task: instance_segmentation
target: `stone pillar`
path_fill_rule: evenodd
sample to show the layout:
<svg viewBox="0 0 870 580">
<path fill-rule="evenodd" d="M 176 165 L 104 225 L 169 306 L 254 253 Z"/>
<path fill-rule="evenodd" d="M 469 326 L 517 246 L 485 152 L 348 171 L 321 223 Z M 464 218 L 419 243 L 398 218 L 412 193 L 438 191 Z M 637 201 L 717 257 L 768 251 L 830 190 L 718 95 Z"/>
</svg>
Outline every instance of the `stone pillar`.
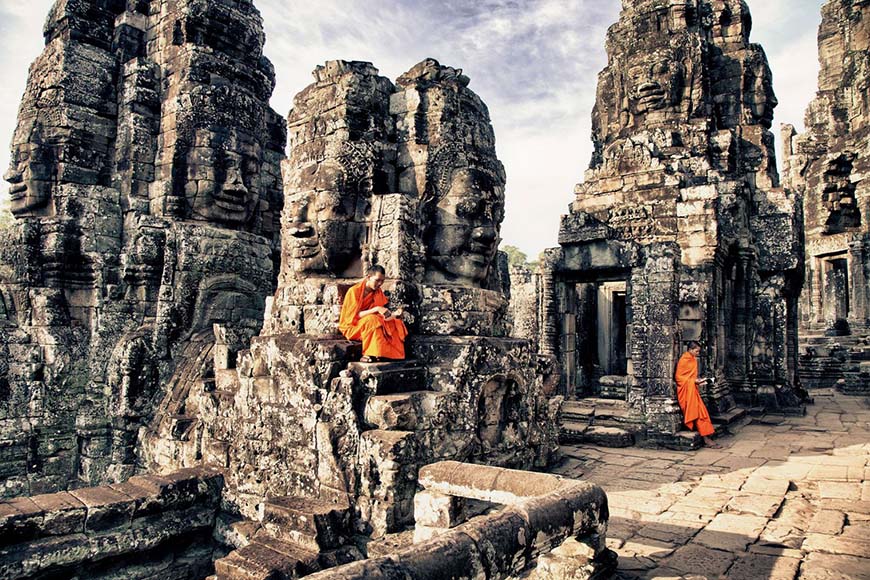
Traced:
<svg viewBox="0 0 870 580">
<path fill-rule="evenodd" d="M 855 240 L 848 244 L 850 288 L 849 287 L 850 310 L 848 320 L 850 327 L 861 326 L 866 326 L 868 321 L 868 301 L 870 301 L 868 285 L 870 281 L 866 278 L 865 263 L 867 258 L 863 240 Z"/>
<path fill-rule="evenodd" d="M 540 350 L 541 354 L 556 355 L 558 352 L 558 318 L 556 294 L 556 283 L 553 269 L 549 267 L 542 268 L 541 282 L 542 306 L 541 337 Z"/>
</svg>

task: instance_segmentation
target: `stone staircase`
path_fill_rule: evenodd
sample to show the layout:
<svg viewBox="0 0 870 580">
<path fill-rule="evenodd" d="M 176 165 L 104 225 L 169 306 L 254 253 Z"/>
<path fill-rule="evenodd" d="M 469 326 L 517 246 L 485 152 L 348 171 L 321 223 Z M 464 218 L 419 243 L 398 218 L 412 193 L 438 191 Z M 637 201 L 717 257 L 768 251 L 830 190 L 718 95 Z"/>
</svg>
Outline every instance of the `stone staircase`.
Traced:
<svg viewBox="0 0 870 580">
<path fill-rule="evenodd" d="M 870 396 L 870 342 L 867 337 L 859 335 L 831 336 L 816 333 L 802 335 L 800 341 L 799 374 L 804 387 L 809 390 L 820 388 L 835 388 L 845 394 L 857 396 Z"/>
<path fill-rule="evenodd" d="M 635 444 L 638 425 L 629 419 L 627 403 L 623 400 L 590 397 L 578 400 L 565 401 L 562 408 L 562 420 L 560 432 L 560 443 L 589 443 L 606 447 L 629 447 Z"/>
<path fill-rule="evenodd" d="M 427 384 L 427 370 L 414 359 L 399 361 L 371 363 L 353 362 L 348 365 L 348 371 L 355 377 L 359 390 L 356 395 L 355 405 L 364 429 L 360 436 L 360 452 L 362 464 L 370 466 L 361 473 L 361 485 L 367 492 L 360 499 L 361 515 L 372 524 L 371 537 L 379 537 L 402 529 L 413 522 L 413 499 L 416 492 L 416 476 L 420 460 L 417 450 L 417 438 L 414 431 L 426 428 L 431 420 L 433 409 L 437 409 L 449 394 L 429 390 Z"/>
<path fill-rule="evenodd" d="M 262 523 L 240 522 L 234 526 L 244 545 L 215 561 L 215 571 L 214 580 L 282 580 L 301 577 L 324 569 L 362 559 L 363 555 L 354 545 L 347 545 L 352 536 L 350 507 L 308 498 L 282 497 L 269 500 L 264 503 Z"/>
<path fill-rule="evenodd" d="M 636 444 L 647 445 L 660 445 L 675 449 L 695 449 L 701 444 L 697 433 L 683 430 L 672 436 L 655 436 L 642 433 L 642 427 L 630 418 L 627 403 L 623 400 L 590 397 L 577 400 L 571 400 L 563 402 L 560 435 L 560 443 L 586 443 L 606 447 L 629 447 Z M 735 433 L 754 419 L 746 409 L 739 407 L 733 407 L 727 411 L 710 417 L 718 433 Z"/>
</svg>

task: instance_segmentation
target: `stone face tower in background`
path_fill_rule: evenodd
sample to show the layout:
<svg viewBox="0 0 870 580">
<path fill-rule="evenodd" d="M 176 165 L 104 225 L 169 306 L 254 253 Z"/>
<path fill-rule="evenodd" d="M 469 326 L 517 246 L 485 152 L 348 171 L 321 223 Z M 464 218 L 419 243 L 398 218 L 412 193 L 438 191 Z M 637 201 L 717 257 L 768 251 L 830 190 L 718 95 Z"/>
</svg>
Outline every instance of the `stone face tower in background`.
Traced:
<svg viewBox="0 0 870 580">
<path fill-rule="evenodd" d="M 619 22 L 607 34 L 608 65 L 599 75 L 598 95 L 593 114 L 594 156 L 568 214 L 562 218 L 559 249 L 550 252 L 542 287 L 548 306 L 544 316 L 541 350 L 558 355 L 563 363 L 562 389 L 565 395 L 623 400 L 616 413 L 632 429 L 647 428 L 650 435 L 670 437 L 680 428 L 680 412 L 675 403 L 673 376 L 676 360 L 690 339 L 704 342 L 702 373 L 718 380 L 702 394 L 714 415 L 733 419 L 735 404 L 795 404 L 786 393 L 795 378 L 797 299 L 801 284 L 800 204 L 779 186 L 770 127 L 775 99 L 764 51 L 749 41 L 751 19 L 745 2 L 694 0 L 624 0 Z"/>
<path fill-rule="evenodd" d="M 847 393 L 870 395 L 870 367 L 868 343 L 870 335 L 870 183 L 867 176 L 870 169 L 870 3 L 860 0 L 831 0 L 822 7 L 822 20 L 819 30 L 819 91 L 805 113 L 806 133 L 797 136 L 791 126 L 784 127 L 786 186 L 802 194 L 804 202 L 806 246 L 806 282 L 801 298 L 801 377 L 807 387 L 837 387 Z"/>
</svg>

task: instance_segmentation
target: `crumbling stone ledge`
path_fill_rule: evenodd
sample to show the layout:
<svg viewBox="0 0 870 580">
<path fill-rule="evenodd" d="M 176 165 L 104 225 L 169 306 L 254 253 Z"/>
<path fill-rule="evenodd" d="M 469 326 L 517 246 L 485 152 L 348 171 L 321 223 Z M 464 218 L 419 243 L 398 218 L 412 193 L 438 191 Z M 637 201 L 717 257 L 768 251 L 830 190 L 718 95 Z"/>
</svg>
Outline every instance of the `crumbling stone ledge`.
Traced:
<svg viewBox="0 0 870 580">
<path fill-rule="evenodd" d="M 600 487 L 590 483 L 543 474 L 449 461 L 444 461 L 421 468 L 418 483 L 424 488 L 415 496 L 415 545 L 394 554 L 353 563 L 308 576 L 313 580 L 333 580 L 413 578 L 418 580 L 448 578 L 591 578 L 605 575 L 615 567 L 615 555 L 605 547 L 605 534 L 609 515 L 606 495 Z M 461 523 L 463 500 L 482 501 L 506 506 L 499 511 Z"/>
<path fill-rule="evenodd" d="M 0 578 L 11 579 L 63 577 L 66 572 L 81 579 L 103 577 L 116 566 L 125 569 L 129 578 L 142 578 L 188 570 L 194 576 L 209 569 L 213 558 L 211 538 L 223 486 L 223 477 L 219 471 L 208 468 L 182 469 L 166 476 L 146 475 L 133 477 L 124 483 L 0 501 Z"/>
</svg>

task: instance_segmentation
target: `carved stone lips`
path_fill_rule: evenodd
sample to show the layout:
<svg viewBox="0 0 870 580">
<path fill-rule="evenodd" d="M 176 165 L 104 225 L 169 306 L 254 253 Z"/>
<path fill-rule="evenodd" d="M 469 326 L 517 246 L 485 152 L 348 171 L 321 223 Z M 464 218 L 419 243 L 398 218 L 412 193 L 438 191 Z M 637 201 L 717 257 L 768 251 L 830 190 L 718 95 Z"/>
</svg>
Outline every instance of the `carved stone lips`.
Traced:
<svg viewBox="0 0 870 580">
<path fill-rule="evenodd" d="M 480 264 L 485 264 L 488 262 L 491 251 L 490 247 L 478 247 L 472 246 L 469 251 L 466 255 L 471 261 Z"/>
<path fill-rule="evenodd" d="M 18 183 L 10 185 L 8 192 L 11 198 L 14 200 L 22 198 L 25 195 L 27 188 L 26 184 L 22 183 Z"/>
<path fill-rule="evenodd" d="M 246 204 L 247 192 L 243 190 L 225 190 L 215 193 L 214 197 L 216 204 L 224 210 L 236 212 L 244 212 L 246 208 Z"/>
<path fill-rule="evenodd" d="M 318 254 L 320 250 L 319 246 L 314 238 L 308 238 L 306 241 L 297 243 L 293 249 L 292 255 L 296 258 L 309 258 Z"/>
<path fill-rule="evenodd" d="M 637 89 L 637 96 L 640 101 L 646 104 L 654 104 L 663 101 L 665 97 L 665 91 L 659 83 L 655 82 L 647 82 L 640 85 Z"/>
<path fill-rule="evenodd" d="M 312 225 L 308 223 L 298 223 L 292 225 L 287 229 L 287 233 L 295 238 L 303 239 L 306 238 L 311 238 L 314 234 L 314 229 Z"/>
</svg>

